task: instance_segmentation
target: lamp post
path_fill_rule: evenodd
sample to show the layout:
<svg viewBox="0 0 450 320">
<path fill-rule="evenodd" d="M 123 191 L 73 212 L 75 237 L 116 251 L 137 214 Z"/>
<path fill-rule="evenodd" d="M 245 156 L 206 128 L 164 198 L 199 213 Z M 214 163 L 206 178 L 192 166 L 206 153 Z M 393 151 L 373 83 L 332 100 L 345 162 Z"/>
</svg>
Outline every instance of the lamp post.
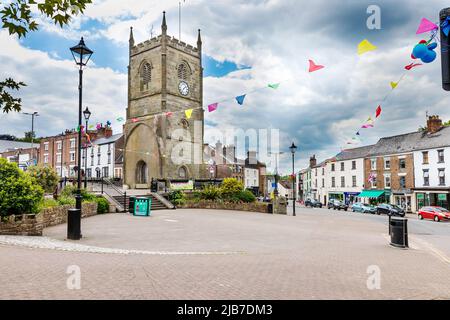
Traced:
<svg viewBox="0 0 450 320">
<path fill-rule="evenodd" d="M 275 183 L 274 196 L 277 197 L 279 193 L 278 190 L 278 165 L 279 155 L 283 155 L 285 153 L 283 152 L 271 152 L 268 154 L 273 155 L 275 155 Z"/>
<path fill-rule="evenodd" d="M 76 229 L 80 229 L 81 221 L 81 207 L 82 203 L 81 190 L 81 144 L 82 108 L 82 101 L 83 67 L 87 65 L 94 51 L 91 50 L 85 45 L 83 37 L 82 37 L 78 45 L 74 46 L 70 50 L 76 63 L 79 67 L 79 100 L 78 139 L 78 167 L 76 205 L 76 210 L 80 210 L 75 214 L 77 215 L 75 223 L 77 224 Z M 77 240 L 81 239 L 81 234 L 80 230 L 71 231 L 73 232 L 68 231 L 68 238 L 73 240 Z"/>
<path fill-rule="evenodd" d="M 31 137 L 31 159 L 35 165 L 34 158 L 34 123 L 34 118 L 39 116 L 38 112 L 28 113 L 25 112 L 22 114 L 27 115 L 28 115 L 32 117 Z"/>
<path fill-rule="evenodd" d="M 87 189 L 87 149 L 88 147 L 86 142 L 85 146 L 84 163 L 85 161 L 84 166 L 85 170 L 84 171 L 85 175 L 84 184 L 84 188 Z M 85 119 L 86 127 L 85 125 L 85 129 L 86 135 L 88 132 L 88 122 L 91 115 L 91 113 L 88 108 L 87 106 L 86 108 L 83 112 L 83 114 Z"/>
<path fill-rule="evenodd" d="M 293 142 L 291 146 L 288 148 L 291 150 L 292 158 L 292 168 L 293 190 L 293 216 L 296 216 L 296 210 L 295 212 L 296 202 L 296 186 L 295 165 L 295 153 L 297 149 L 297 147 Z"/>
</svg>

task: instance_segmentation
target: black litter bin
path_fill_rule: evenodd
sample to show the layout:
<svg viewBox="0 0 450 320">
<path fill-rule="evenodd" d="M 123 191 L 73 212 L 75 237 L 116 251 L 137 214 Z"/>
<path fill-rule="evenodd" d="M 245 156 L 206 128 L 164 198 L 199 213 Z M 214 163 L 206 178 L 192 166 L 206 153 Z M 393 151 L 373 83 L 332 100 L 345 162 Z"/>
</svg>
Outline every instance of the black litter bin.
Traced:
<svg viewBox="0 0 450 320">
<path fill-rule="evenodd" d="M 79 209 L 69 209 L 68 211 L 67 226 L 67 238 L 70 240 L 79 240 L 82 238 L 81 231 L 81 210 Z"/>
<path fill-rule="evenodd" d="M 129 213 L 134 214 L 134 206 L 136 197 L 134 196 L 130 196 L 129 199 Z"/>
<path fill-rule="evenodd" d="M 274 214 L 273 213 L 273 203 L 268 203 L 268 213 Z"/>
<path fill-rule="evenodd" d="M 408 219 L 404 218 L 395 217 L 391 217 L 389 221 L 390 228 L 391 243 L 389 243 L 393 246 L 401 248 L 408 248 L 408 234 L 407 225 Z"/>
</svg>

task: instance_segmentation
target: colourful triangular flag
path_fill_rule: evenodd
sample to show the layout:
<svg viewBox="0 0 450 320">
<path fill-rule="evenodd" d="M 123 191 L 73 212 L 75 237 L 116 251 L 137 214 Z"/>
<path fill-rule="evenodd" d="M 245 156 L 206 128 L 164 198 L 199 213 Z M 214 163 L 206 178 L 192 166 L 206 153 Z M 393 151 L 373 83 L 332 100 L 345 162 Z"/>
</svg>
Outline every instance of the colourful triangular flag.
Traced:
<svg viewBox="0 0 450 320">
<path fill-rule="evenodd" d="M 209 112 L 211 112 L 216 111 L 218 107 L 218 103 L 213 103 L 215 104 L 210 104 L 208 107 Z"/>
<path fill-rule="evenodd" d="M 277 84 L 269 84 L 268 87 L 274 89 L 278 89 L 280 85 L 280 83 L 275 83 Z"/>
<path fill-rule="evenodd" d="M 137 123 L 139 120 L 140 119 L 134 118 L 131 120 L 133 123 Z"/>
<path fill-rule="evenodd" d="M 425 18 L 423 18 L 416 33 L 416 34 L 420 34 L 431 31 L 436 30 L 439 28 L 437 25 Z"/>
<path fill-rule="evenodd" d="M 309 60 L 310 65 L 309 68 L 309 73 L 311 73 L 319 70 L 324 68 L 325 67 L 321 65 L 317 65 L 313 62 L 315 61 Z"/>
<path fill-rule="evenodd" d="M 372 51 L 377 49 L 377 47 L 375 46 L 366 39 L 365 38 L 358 46 L 358 55 L 361 55 L 367 52 Z"/>
<path fill-rule="evenodd" d="M 171 117 L 173 114 L 173 112 L 167 112 L 165 113 L 166 117 Z"/>
<path fill-rule="evenodd" d="M 116 119 L 118 122 L 123 122 L 124 120 L 124 118 L 122 117 L 120 117 Z"/>
<path fill-rule="evenodd" d="M 441 29 L 444 34 L 448 37 L 450 32 L 450 16 L 448 16 L 445 21 L 441 24 Z"/>
<path fill-rule="evenodd" d="M 398 83 L 394 82 L 389 83 L 391 84 L 392 89 L 395 89 L 398 85 Z"/>
<path fill-rule="evenodd" d="M 246 97 L 246 94 L 236 97 L 236 100 L 239 105 L 243 105 L 244 101 Z"/>
<path fill-rule="evenodd" d="M 360 136 L 360 132 L 359 131 L 355 134 L 358 136 Z"/>
<path fill-rule="evenodd" d="M 193 109 L 189 109 L 185 111 L 186 118 L 189 119 L 191 118 L 193 111 Z"/>
<path fill-rule="evenodd" d="M 410 70 L 415 67 L 423 65 L 420 63 L 412 63 L 409 65 L 405 66 L 406 71 L 407 70 Z"/>
<path fill-rule="evenodd" d="M 382 110 L 381 106 L 378 106 L 376 110 L 376 118 L 377 118 L 381 115 L 382 111 Z"/>
</svg>

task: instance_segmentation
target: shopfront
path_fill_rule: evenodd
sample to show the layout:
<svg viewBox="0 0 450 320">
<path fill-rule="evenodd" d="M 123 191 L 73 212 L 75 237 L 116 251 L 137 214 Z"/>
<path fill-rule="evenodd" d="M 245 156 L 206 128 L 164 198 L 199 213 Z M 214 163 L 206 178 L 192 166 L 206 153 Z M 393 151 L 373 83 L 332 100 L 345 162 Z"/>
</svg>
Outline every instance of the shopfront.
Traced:
<svg viewBox="0 0 450 320">
<path fill-rule="evenodd" d="M 344 193 L 342 192 L 330 192 L 329 195 L 329 201 L 335 200 L 344 201 Z"/>
<path fill-rule="evenodd" d="M 449 204 L 450 200 L 449 190 L 424 191 L 419 191 L 419 190 L 415 192 L 416 204 L 416 211 L 419 211 L 422 207 L 427 206 L 437 206 L 445 208 L 450 210 Z"/>
<path fill-rule="evenodd" d="M 393 194 L 393 203 L 391 204 L 394 204 L 402 208 L 407 212 L 412 212 L 412 204 L 413 194 L 411 190 L 403 190 L 399 191 L 394 191 Z"/>
<path fill-rule="evenodd" d="M 377 205 L 381 203 L 390 203 L 390 200 L 391 192 L 386 190 L 365 190 L 362 192 L 357 196 L 362 200 L 360 201 L 367 204 L 376 205 Z"/>
<path fill-rule="evenodd" d="M 358 197 L 360 194 L 360 192 L 344 192 L 344 196 L 345 202 L 347 205 L 355 204 L 354 203 L 358 202 Z"/>
</svg>

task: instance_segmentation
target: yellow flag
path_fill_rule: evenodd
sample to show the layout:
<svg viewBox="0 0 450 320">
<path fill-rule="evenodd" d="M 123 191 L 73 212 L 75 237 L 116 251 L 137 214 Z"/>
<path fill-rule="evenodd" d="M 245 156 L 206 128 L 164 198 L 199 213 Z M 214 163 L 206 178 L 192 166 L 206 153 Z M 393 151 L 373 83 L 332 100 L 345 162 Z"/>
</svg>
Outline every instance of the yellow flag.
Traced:
<svg viewBox="0 0 450 320">
<path fill-rule="evenodd" d="M 375 46 L 366 39 L 365 38 L 358 46 L 358 55 L 361 55 L 367 52 L 372 51 L 377 49 L 377 47 Z"/>
<path fill-rule="evenodd" d="M 191 118 L 193 111 L 193 109 L 189 109 L 185 111 L 186 118 L 189 119 Z"/>
<path fill-rule="evenodd" d="M 398 86 L 398 83 L 395 82 L 391 82 L 391 86 L 393 90 L 394 89 Z"/>
</svg>

